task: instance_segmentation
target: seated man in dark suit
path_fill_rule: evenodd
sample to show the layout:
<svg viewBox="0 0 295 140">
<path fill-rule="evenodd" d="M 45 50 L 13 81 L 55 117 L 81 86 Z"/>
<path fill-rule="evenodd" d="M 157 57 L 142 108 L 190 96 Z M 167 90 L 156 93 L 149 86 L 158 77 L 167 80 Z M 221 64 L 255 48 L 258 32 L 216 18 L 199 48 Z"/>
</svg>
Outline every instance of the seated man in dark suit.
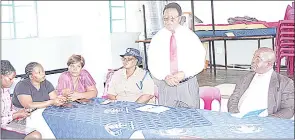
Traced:
<svg viewBox="0 0 295 140">
<path fill-rule="evenodd" d="M 255 72 L 250 72 L 239 79 L 234 91 L 228 101 L 227 108 L 228 106 L 228 112 L 235 113 L 245 113 L 257 110 L 263 109 L 267 109 L 264 113 L 266 114 L 262 116 L 269 116 L 288 119 L 292 118 L 294 111 L 294 81 L 289 78 L 278 73 L 273 70 L 273 65 L 275 61 L 275 54 L 273 50 L 269 48 L 261 48 L 256 51 L 252 60 L 252 70 Z"/>
</svg>

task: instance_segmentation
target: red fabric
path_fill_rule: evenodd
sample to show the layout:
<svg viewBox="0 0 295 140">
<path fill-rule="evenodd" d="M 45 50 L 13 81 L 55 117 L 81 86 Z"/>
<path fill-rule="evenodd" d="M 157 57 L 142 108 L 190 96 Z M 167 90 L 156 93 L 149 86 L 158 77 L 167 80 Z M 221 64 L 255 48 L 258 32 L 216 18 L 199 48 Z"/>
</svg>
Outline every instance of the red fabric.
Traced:
<svg viewBox="0 0 295 140">
<path fill-rule="evenodd" d="M 170 39 L 170 70 L 171 74 L 172 74 L 178 71 L 178 64 L 177 55 L 177 51 L 176 40 L 174 35 L 173 33 Z"/>
</svg>

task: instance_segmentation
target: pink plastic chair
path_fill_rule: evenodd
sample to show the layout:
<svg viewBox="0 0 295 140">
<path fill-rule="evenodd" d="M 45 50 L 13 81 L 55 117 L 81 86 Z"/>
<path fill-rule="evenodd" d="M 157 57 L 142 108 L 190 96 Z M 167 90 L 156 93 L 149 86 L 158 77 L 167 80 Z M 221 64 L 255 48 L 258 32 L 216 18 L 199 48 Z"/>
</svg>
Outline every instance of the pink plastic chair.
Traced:
<svg viewBox="0 0 295 140">
<path fill-rule="evenodd" d="M 107 99 L 108 98 L 107 95 L 108 90 L 111 79 L 114 73 L 115 72 L 122 68 L 122 67 L 115 69 L 108 69 L 108 74 L 107 72 L 105 84 L 104 91 L 102 98 Z"/>
<path fill-rule="evenodd" d="M 200 87 L 199 89 L 199 93 L 200 97 L 204 102 L 204 109 L 208 110 L 212 110 L 212 103 L 215 99 L 216 100 L 219 102 L 219 112 L 221 109 L 221 97 L 220 90 L 218 88 L 214 87 Z"/>
<path fill-rule="evenodd" d="M 294 73 L 294 42 L 295 44 L 294 35 L 294 20 L 280 20 L 277 28 L 276 43 L 276 71 L 279 72 L 280 72 L 281 59 L 285 57 L 286 58 L 287 72 L 289 75 L 293 75 Z"/>
</svg>

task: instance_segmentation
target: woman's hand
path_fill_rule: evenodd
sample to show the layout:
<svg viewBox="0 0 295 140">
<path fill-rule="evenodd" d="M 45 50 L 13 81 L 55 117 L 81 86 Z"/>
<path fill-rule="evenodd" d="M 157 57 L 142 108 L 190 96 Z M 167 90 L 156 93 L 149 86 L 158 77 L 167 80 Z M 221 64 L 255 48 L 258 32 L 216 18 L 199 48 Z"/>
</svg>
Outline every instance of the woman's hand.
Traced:
<svg viewBox="0 0 295 140">
<path fill-rule="evenodd" d="M 30 117 L 30 113 L 29 113 L 24 109 L 22 109 L 18 111 L 13 114 L 13 119 L 23 119 L 28 117 L 29 115 Z"/>
<path fill-rule="evenodd" d="M 63 105 L 66 101 L 66 97 L 60 96 L 56 96 L 58 97 L 53 100 L 53 105 L 58 106 Z"/>
<path fill-rule="evenodd" d="M 65 98 L 66 97 L 70 94 L 71 94 L 71 90 L 68 88 L 62 90 L 62 94 Z"/>
<path fill-rule="evenodd" d="M 73 93 L 68 95 L 68 99 L 72 101 L 75 101 L 82 98 L 80 93 L 75 92 Z"/>
</svg>

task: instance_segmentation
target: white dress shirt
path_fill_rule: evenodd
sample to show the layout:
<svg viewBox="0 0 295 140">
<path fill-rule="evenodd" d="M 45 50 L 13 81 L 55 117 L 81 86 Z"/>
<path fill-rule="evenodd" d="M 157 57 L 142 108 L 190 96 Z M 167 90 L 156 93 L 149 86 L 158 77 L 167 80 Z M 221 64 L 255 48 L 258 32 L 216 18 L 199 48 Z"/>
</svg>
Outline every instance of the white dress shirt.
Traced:
<svg viewBox="0 0 295 140">
<path fill-rule="evenodd" d="M 182 71 L 185 73 L 185 77 L 193 76 L 197 74 L 203 70 L 205 62 L 206 51 L 198 36 L 194 32 L 189 29 L 179 25 L 175 31 L 174 35 L 176 40 L 177 48 L 178 71 Z M 163 27 L 157 34 L 153 36 L 150 45 L 148 49 L 148 67 L 152 75 L 159 80 L 163 80 L 168 75 L 170 75 L 170 40 L 172 32 Z"/>
<path fill-rule="evenodd" d="M 273 69 L 272 69 L 267 72 L 263 74 L 260 74 L 256 73 L 251 82 L 248 88 L 243 95 L 240 100 L 238 105 L 240 113 L 246 113 L 257 110 L 261 109 L 267 109 L 268 105 L 268 93 L 270 81 L 273 71 Z M 263 116 L 267 116 L 268 114 L 263 115 Z M 266 110 L 266 111 L 264 113 L 268 111 Z"/>
</svg>

